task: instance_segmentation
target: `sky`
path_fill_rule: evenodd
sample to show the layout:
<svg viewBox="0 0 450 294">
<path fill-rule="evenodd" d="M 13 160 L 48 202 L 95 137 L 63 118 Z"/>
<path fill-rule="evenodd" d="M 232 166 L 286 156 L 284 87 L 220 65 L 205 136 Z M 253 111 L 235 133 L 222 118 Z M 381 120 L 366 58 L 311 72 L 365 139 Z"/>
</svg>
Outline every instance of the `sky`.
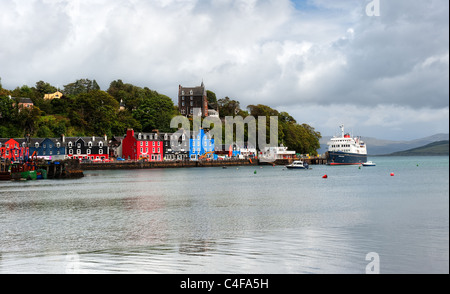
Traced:
<svg viewBox="0 0 450 294">
<path fill-rule="evenodd" d="M 240 101 L 241 109 L 251 104 L 264 104 L 281 111 L 286 111 L 300 123 L 308 123 L 324 136 L 338 134 L 340 123 L 355 135 L 392 140 L 411 140 L 449 131 L 449 0 L 443 0 L 218 0 L 0 0 L 0 77 L 3 88 L 11 90 L 22 85 L 35 86 L 36 82 L 42 80 L 60 88 L 81 78 L 95 79 L 103 90 L 107 90 L 111 81 L 118 80 L 138 86 L 150 88 L 177 100 L 178 86 L 199 86 L 203 80 L 207 89 L 213 91 L 218 99 L 226 97 Z"/>
</svg>

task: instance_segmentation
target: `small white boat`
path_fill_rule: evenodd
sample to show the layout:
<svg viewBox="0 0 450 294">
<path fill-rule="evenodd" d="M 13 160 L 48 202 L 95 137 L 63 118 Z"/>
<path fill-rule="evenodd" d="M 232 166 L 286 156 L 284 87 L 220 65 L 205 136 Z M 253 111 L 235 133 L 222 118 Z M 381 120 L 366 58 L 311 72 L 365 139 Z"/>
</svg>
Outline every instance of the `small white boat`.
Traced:
<svg viewBox="0 0 450 294">
<path fill-rule="evenodd" d="M 361 164 L 364 166 L 376 166 L 376 164 L 374 162 L 370 161 L 366 162 Z"/>
<path fill-rule="evenodd" d="M 288 165 L 286 165 L 286 168 L 291 169 L 308 169 L 309 167 L 309 165 L 308 164 L 303 162 L 304 161 L 294 161 L 292 164 Z"/>
</svg>

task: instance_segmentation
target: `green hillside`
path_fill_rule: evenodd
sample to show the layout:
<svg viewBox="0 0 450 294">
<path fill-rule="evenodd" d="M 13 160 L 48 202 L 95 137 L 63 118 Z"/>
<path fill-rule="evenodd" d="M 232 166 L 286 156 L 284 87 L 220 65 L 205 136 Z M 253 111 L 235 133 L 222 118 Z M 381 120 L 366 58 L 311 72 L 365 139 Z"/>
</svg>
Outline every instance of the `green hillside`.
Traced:
<svg viewBox="0 0 450 294">
<path fill-rule="evenodd" d="M 397 156 L 438 156 L 449 155 L 449 141 L 447 140 L 443 140 L 445 141 L 440 141 L 434 142 L 424 146 L 411 149 L 403 151 L 395 152 L 388 155 Z"/>
</svg>

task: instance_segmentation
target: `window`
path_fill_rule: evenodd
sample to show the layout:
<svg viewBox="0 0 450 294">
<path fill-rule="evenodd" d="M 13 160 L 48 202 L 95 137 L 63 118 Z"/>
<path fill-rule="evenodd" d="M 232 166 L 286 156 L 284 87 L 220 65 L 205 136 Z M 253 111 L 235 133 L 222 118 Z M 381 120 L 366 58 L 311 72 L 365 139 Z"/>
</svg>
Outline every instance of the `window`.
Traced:
<svg viewBox="0 0 450 294">
<path fill-rule="evenodd" d="M 81 154 L 81 150 L 79 149 L 77 149 L 77 154 Z"/>
<path fill-rule="evenodd" d="M 103 154 L 103 149 L 99 149 L 99 154 Z"/>
<path fill-rule="evenodd" d="M 147 140 L 145 145 L 148 146 L 148 142 Z"/>
<path fill-rule="evenodd" d="M 191 101 L 190 104 L 191 108 L 193 105 L 193 101 Z"/>
<path fill-rule="evenodd" d="M 73 150 L 71 149 L 69 149 L 69 154 L 72 155 L 73 154 Z"/>
<path fill-rule="evenodd" d="M 155 146 L 155 141 L 153 141 L 153 146 Z"/>
<path fill-rule="evenodd" d="M 91 149 L 87 149 L 87 154 L 91 154 Z"/>
<path fill-rule="evenodd" d="M 37 141 L 35 144 L 36 149 L 37 148 L 39 148 L 39 143 Z M 8 149 L 8 146 L 7 147 Z"/>
<path fill-rule="evenodd" d="M 92 145 L 92 142 L 89 142 L 88 145 L 90 147 L 92 147 L 93 143 Z"/>
<path fill-rule="evenodd" d="M 143 153 L 143 147 L 141 147 L 140 150 L 141 153 Z"/>
<path fill-rule="evenodd" d="M 72 147 L 73 143 L 72 145 L 72 142 L 69 142 L 68 145 L 70 147 Z"/>
<path fill-rule="evenodd" d="M 56 145 L 57 148 L 60 148 L 60 144 L 59 141 Z"/>
<path fill-rule="evenodd" d="M 98 146 L 101 147 L 103 147 L 103 142 L 99 142 Z"/>
<path fill-rule="evenodd" d="M 77 148 L 81 148 L 81 143 L 78 143 L 77 146 Z"/>
<path fill-rule="evenodd" d="M 157 152 L 160 153 L 160 148 L 159 149 L 158 147 Z"/>
<path fill-rule="evenodd" d="M 155 153 L 155 147 L 152 148 L 152 153 Z"/>
</svg>

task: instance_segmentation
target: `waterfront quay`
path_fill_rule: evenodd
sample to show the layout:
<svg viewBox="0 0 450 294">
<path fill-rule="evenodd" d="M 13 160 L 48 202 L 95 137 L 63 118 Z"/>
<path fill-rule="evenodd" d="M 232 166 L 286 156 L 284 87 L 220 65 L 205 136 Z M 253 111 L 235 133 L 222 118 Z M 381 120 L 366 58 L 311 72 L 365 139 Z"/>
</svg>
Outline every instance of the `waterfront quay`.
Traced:
<svg viewBox="0 0 450 294">
<path fill-rule="evenodd" d="M 277 160 L 274 162 L 262 162 L 257 159 L 230 159 L 228 160 L 203 160 L 193 161 L 189 160 L 177 161 L 124 161 L 102 162 L 81 163 L 80 166 L 82 170 L 92 170 L 137 169 L 166 168 L 181 168 L 204 167 L 217 167 L 240 166 L 276 165 L 286 165 L 292 163 L 293 159 Z M 326 159 L 317 157 L 311 158 L 301 159 L 311 165 L 320 164 L 326 164 Z"/>
<path fill-rule="evenodd" d="M 82 170 L 103 170 L 126 169 L 140 169 L 163 168 L 179 168 L 202 167 L 214 167 L 241 166 L 247 166 L 258 165 L 258 160 L 251 160 L 237 159 L 235 160 L 206 160 L 192 161 L 188 160 L 178 161 L 124 161 L 104 162 L 80 163 Z"/>
</svg>

